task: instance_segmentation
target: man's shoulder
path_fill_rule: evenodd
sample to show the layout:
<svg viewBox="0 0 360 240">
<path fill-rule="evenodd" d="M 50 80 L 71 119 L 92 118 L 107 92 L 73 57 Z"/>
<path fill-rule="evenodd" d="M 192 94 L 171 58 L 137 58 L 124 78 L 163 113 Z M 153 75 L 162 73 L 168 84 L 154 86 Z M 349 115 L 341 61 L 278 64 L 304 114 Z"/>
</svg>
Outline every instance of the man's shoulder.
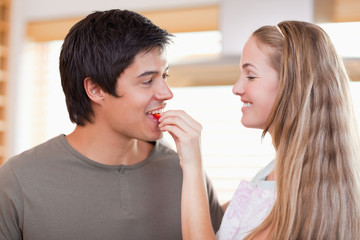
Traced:
<svg viewBox="0 0 360 240">
<path fill-rule="evenodd" d="M 14 167 L 20 167 L 20 166 L 24 168 L 29 164 L 34 165 L 37 161 L 41 161 L 43 159 L 47 159 L 49 156 L 54 154 L 54 151 L 58 151 L 61 144 L 62 139 L 61 141 L 62 136 L 60 135 L 49 140 L 34 147 L 24 151 L 12 157 L 4 163 L 4 165 L 11 164 L 13 168 Z"/>
</svg>

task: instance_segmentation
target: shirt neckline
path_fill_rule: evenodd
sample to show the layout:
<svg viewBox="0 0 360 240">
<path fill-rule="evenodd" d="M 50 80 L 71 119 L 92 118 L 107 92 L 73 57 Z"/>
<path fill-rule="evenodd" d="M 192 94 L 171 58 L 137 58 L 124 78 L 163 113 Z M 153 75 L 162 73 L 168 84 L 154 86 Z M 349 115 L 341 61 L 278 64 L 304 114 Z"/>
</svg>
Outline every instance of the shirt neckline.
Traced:
<svg viewBox="0 0 360 240">
<path fill-rule="evenodd" d="M 154 146 L 151 152 L 148 156 L 148 157 L 141 161 L 135 164 L 129 165 L 119 164 L 121 165 L 108 165 L 97 162 L 83 155 L 73 148 L 66 139 L 65 134 L 61 134 L 59 137 L 61 142 L 66 149 L 79 160 L 95 167 L 96 167 L 109 170 L 118 170 L 116 171 L 123 170 L 130 170 L 138 168 L 146 164 L 152 160 L 159 147 L 159 143 L 158 141 L 150 142 L 148 142 L 154 145 Z"/>
</svg>

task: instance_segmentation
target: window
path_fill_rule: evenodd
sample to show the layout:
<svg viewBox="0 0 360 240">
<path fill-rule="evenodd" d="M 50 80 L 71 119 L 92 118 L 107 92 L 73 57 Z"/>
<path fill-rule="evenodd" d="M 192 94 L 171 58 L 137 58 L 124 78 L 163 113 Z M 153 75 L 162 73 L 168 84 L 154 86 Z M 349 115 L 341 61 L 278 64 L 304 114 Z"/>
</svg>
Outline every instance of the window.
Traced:
<svg viewBox="0 0 360 240">
<path fill-rule="evenodd" d="M 360 40 L 360 31 L 357 29 L 360 29 L 360 22 L 343 22 L 341 23 L 329 23 L 319 24 L 319 26 L 325 30 L 330 37 L 335 47 L 340 55 L 345 58 L 360 58 L 360 48 L 358 47 Z"/>
<path fill-rule="evenodd" d="M 27 43 L 21 66 L 21 83 L 18 87 L 18 94 L 19 98 L 15 107 L 17 116 L 15 126 L 16 124 L 15 140 L 16 138 L 15 154 L 23 151 L 62 133 L 68 134 L 74 129 L 74 125 L 70 121 L 67 113 L 65 101 L 61 86 L 58 62 L 62 41 L 53 41 L 42 43 Z"/>
<path fill-rule="evenodd" d="M 221 53 L 221 33 L 218 31 L 203 31 L 201 32 L 177 33 L 173 39 L 173 44 L 170 45 L 168 49 L 168 60 L 170 64 L 172 64 L 187 61 L 197 60 L 207 58 L 214 58 L 218 57 Z"/>
</svg>

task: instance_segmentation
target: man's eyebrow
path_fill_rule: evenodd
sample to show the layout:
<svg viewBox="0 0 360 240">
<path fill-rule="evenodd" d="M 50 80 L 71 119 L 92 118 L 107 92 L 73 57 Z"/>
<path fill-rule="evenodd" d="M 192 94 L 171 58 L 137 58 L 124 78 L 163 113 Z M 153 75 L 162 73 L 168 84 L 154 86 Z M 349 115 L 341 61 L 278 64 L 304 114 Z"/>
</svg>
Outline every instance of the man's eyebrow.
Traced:
<svg viewBox="0 0 360 240">
<path fill-rule="evenodd" d="M 137 77 L 140 78 L 146 76 L 157 74 L 159 74 L 159 71 L 146 71 L 144 72 Z M 166 67 L 165 72 L 169 70 L 169 66 L 167 66 L 167 69 Z"/>
<path fill-rule="evenodd" d="M 137 77 L 140 78 L 146 76 L 157 74 L 160 72 L 157 71 L 148 71 L 144 72 Z"/>
</svg>

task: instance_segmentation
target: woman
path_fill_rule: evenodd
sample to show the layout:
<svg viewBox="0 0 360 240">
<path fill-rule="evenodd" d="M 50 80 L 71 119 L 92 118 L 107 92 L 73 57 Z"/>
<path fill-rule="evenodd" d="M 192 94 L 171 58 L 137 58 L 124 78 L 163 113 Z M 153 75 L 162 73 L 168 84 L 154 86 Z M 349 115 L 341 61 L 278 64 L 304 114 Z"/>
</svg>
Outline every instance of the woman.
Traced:
<svg viewBox="0 0 360 240">
<path fill-rule="evenodd" d="M 349 90 L 349 80 L 343 65 L 326 33 L 319 27 L 314 24 L 296 21 L 285 21 L 275 26 L 264 26 L 255 31 L 244 46 L 240 62 L 241 74 L 233 89 L 234 94 L 239 96 L 244 104 L 242 108 L 242 124 L 247 127 L 263 129 L 263 137 L 267 132 L 271 135 L 276 154 L 275 164 L 266 175 L 266 180 L 276 180 L 276 189 L 259 190 L 267 193 L 267 198 L 259 204 L 254 201 L 243 201 L 245 206 L 233 204 L 241 202 L 238 198 L 244 197 L 244 193 L 235 195 L 225 213 L 222 225 L 217 235 L 218 239 L 360 239 L 360 198 L 359 138 Z M 160 130 L 167 131 L 174 137 L 180 155 L 183 172 L 182 226 L 184 239 L 216 239 L 211 227 L 201 160 L 200 145 L 201 126 L 183 112 L 167 111 L 160 120 Z M 240 220 L 234 225 L 228 216 L 230 212 L 242 208 L 249 212 L 239 215 Z M 255 183 L 247 194 L 252 194 L 260 189 Z M 250 223 L 244 227 L 244 223 Z"/>
</svg>

